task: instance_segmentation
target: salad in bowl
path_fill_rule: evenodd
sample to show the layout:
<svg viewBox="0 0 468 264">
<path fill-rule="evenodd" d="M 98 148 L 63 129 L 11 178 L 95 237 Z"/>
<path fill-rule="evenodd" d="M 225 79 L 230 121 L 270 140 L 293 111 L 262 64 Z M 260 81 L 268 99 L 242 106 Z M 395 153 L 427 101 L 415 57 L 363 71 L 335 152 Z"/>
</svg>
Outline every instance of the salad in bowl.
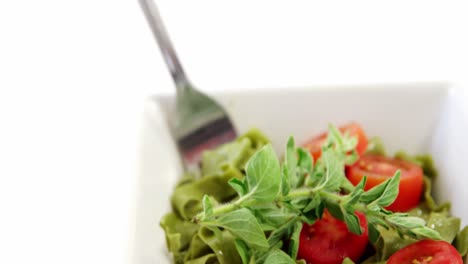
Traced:
<svg viewBox="0 0 468 264">
<path fill-rule="evenodd" d="M 165 233 L 167 248 L 174 263 L 202 264 L 207 263 L 234 264 L 289 263 L 336 264 L 347 263 L 388 264 L 461 263 L 468 252 L 468 227 L 461 227 L 461 220 L 450 213 L 450 203 L 439 204 L 433 199 L 431 191 L 433 181 L 437 176 L 431 157 L 427 155 L 412 156 L 400 151 L 391 156 L 386 153 L 383 143 L 377 138 L 368 138 L 363 128 L 356 122 L 337 128 L 330 124 L 328 131 L 297 146 L 293 137 L 289 138 L 280 159 L 276 154 L 267 136 L 258 130 L 252 129 L 235 140 L 216 149 L 204 152 L 199 172 L 186 173 L 177 184 L 171 196 L 171 211 L 161 219 L 160 224 Z"/>
</svg>

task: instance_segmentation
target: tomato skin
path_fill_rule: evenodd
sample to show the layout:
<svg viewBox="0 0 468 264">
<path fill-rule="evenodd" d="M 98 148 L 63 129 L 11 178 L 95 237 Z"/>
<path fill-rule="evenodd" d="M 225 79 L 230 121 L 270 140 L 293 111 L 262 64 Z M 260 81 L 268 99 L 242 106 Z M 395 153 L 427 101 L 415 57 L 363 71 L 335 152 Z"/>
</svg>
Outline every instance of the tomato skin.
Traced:
<svg viewBox="0 0 468 264">
<path fill-rule="evenodd" d="M 349 231 L 345 223 L 335 218 L 329 213 L 325 211 L 322 218 L 311 225 L 304 224 L 300 235 L 298 255 L 298 259 L 304 259 L 310 264 L 341 264 L 344 258 L 348 257 L 356 262 L 364 253 L 368 242 L 368 237 L 367 222 L 365 217 L 362 213 L 357 213 L 363 233 L 359 235 L 354 234 Z"/>
<path fill-rule="evenodd" d="M 416 263 L 425 264 L 463 264 L 463 260 L 458 252 L 452 245 L 445 241 L 427 240 L 423 240 L 407 246 L 401 249 L 395 253 L 388 259 L 387 264 L 412 264 Z"/>
<path fill-rule="evenodd" d="M 359 124 L 353 122 L 343 126 L 339 127 L 339 129 L 342 134 L 347 133 L 351 136 L 357 137 L 358 141 L 356 148 L 356 150 L 360 156 L 365 152 L 367 148 L 368 142 L 367 136 L 362 128 Z M 303 143 L 304 148 L 308 149 L 315 161 L 321 156 L 321 151 L 322 145 L 326 142 L 328 134 L 329 133 L 325 132 L 311 139 L 304 144 Z"/>
<path fill-rule="evenodd" d="M 407 211 L 415 207 L 419 204 L 423 189 L 424 181 L 422 168 L 417 165 L 407 161 L 395 159 L 378 155 L 363 155 L 360 160 L 353 165 L 346 168 L 346 175 L 352 184 L 357 185 L 361 180 L 363 176 L 367 176 L 367 180 L 365 188 L 366 191 L 381 183 L 394 175 L 398 169 L 401 173 L 398 197 L 390 206 L 385 208 L 392 211 L 402 212 Z"/>
</svg>

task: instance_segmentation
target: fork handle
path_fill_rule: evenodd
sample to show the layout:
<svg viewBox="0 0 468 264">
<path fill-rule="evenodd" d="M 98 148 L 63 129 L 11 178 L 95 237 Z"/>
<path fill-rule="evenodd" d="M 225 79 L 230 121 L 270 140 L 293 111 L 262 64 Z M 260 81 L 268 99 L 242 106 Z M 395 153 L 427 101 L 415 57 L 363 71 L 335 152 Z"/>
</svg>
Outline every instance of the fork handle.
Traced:
<svg viewBox="0 0 468 264">
<path fill-rule="evenodd" d="M 153 0 L 139 0 L 141 6 L 149 24 L 152 31 L 156 39 L 166 64 L 170 71 L 172 77 L 176 85 L 177 91 L 179 94 L 185 90 L 190 88 L 191 86 L 179 61 L 177 57 L 176 53 L 165 28 L 159 13 L 157 6 Z"/>
</svg>

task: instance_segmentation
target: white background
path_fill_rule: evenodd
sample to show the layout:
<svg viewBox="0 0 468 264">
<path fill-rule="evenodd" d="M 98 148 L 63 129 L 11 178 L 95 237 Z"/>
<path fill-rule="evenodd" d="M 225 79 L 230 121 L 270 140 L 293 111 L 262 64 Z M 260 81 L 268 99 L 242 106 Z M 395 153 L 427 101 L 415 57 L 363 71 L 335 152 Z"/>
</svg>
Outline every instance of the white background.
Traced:
<svg viewBox="0 0 468 264">
<path fill-rule="evenodd" d="M 0 0 L 0 263 L 122 263 L 126 259 L 132 208 L 139 121 L 144 99 L 149 95 L 158 92 L 170 93 L 174 87 L 136 0 L 83 0 L 79 1 L 51 0 L 24 1 Z M 185 67 L 194 83 L 203 90 L 299 86 L 319 84 L 375 83 L 396 81 L 449 80 L 461 87 L 468 86 L 467 8 L 462 1 L 348 1 L 344 2 L 326 1 L 195 1 L 167 0 L 158 2 L 163 17 Z"/>
</svg>

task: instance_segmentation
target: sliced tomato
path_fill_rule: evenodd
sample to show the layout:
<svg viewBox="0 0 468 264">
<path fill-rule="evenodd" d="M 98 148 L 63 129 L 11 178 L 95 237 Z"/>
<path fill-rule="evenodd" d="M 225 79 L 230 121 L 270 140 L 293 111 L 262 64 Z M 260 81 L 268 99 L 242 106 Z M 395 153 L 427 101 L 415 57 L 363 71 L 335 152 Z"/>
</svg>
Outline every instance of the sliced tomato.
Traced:
<svg viewBox="0 0 468 264">
<path fill-rule="evenodd" d="M 345 223 L 335 218 L 329 213 L 325 211 L 322 218 L 311 225 L 304 224 L 300 236 L 298 254 L 298 259 L 303 259 L 312 264 L 341 264 L 344 258 L 348 257 L 356 262 L 364 253 L 368 242 L 368 237 L 367 222 L 365 217 L 362 213 L 357 213 L 360 223 L 361 228 L 363 231 L 361 235 L 354 234 L 349 231 Z"/>
<path fill-rule="evenodd" d="M 401 249 L 392 255 L 388 260 L 387 264 L 416 264 L 414 263 L 423 264 L 463 264 L 463 260 L 458 252 L 452 245 L 447 242 L 443 241 L 427 240 L 423 240 L 407 246 Z"/>
<path fill-rule="evenodd" d="M 359 124 L 355 123 L 351 123 L 346 125 L 339 128 L 340 132 L 343 134 L 347 133 L 351 136 L 357 137 L 358 141 L 356 148 L 356 150 L 360 156 L 365 152 L 366 148 L 367 150 L 368 141 L 367 137 L 362 128 Z M 321 156 L 321 150 L 324 143 L 326 142 L 328 133 L 325 132 L 311 139 L 304 144 L 304 148 L 308 149 L 315 161 Z"/>
<path fill-rule="evenodd" d="M 358 162 L 351 166 L 346 168 L 346 174 L 351 183 L 357 185 L 365 175 L 367 178 L 365 189 L 366 191 L 383 182 L 394 175 L 398 169 L 401 173 L 398 197 L 391 205 L 386 208 L 389 210 L 402 212 L 410 210 L 419 204 L 423 188 L 423 173 L 422 168 L 417 165 L 410 162 L 378 155 L 363 155 Z"/>
</svg>

